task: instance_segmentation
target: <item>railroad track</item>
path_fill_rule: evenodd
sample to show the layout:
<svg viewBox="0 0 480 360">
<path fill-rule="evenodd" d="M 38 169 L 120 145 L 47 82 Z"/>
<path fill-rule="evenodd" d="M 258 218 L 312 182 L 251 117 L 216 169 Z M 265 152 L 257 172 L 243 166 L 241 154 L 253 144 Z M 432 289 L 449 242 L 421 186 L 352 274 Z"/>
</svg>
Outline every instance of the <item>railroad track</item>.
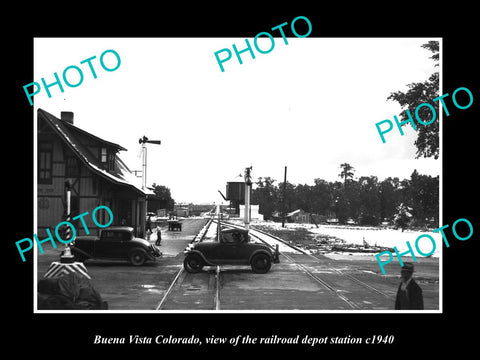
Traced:
<svg viewBox="0 0 480 360">
<path fill-rule="evenodd" d="M 191 274 L 187 273 L 182 265 L 181 265 L 159 303 L 154 310 L 164 310 L 168 307 L 168 303 L 171 299 L 174 292 L 179 290 L 182 285 L 193 277 L 199 274 Z M 209 292 L 213 293 L 213 310 L 220 310 L 220 266 L 216 266 L 215 272 L 209 271 L 207 273 L 209 278 L 207 284 L 214 283 L 214 290 Z M 191 242 L 199 242 L 203 241 L 210 227 L 213 222 L 213 216 L 195 237 Z M 214 277 L 213 281 L 209 281 L 211 276 L 215 276 Z"/>
<path fill-rule="evenodd" d="M 340 288 L 327 281 L 318 274 L 313 272 L 306 266 L 295 260 L 292 255 L 299 254 L 307 256 L 318 262 L 319 258 L 289 243 L 282 239 L 255 228 L 250 228 L 250 234 L 253 238 L 274 248 L 273 241 L 280 243 L 292 250 L 290 254 L 284 251 L 280 251 L 280 255 L 290 263 L 294 265 L 321 286 L 326 289 L 347 304 L 350 309 L 355 310 L 361 310 L 362 308 L 357 302 L 353 301 L 343 294 L 345 288 Z M 174 277 L 168 288 L 156 308 L 156 310 L 165 310 L 169 308 L 168 304 L 174 293 L 181 291 L 182 284 L 189 283 L 197 279 L 201 276 L 206 277 L 204 281 L 209 284 L 208 290 L 202 295 L 211 300 L 206 300 L 208 304 L 202 303 L 208 310 L 221 310 L 220 286 L 221 266 L 216 266 L 214 271 L 208 270 L 198 274 L 193 274 L 187 273 L 182 265 Z M 392 296 L 382 291 L 350 274 L 346 273 L 327 264 L 322 264 L 327 270 L 364 288 L 370 292 L 384 297 L 390 300 L 394 300 Z M 192 241 L 203 241 L 208 230 L 212 224 L 219 224 L 212 216 L 205 226 Z M 222 226 L 229 227 L 243 228 L 243 227 L 232 223 L 222 222 Z M 196 309 L 194 304 L 192 309 Z"/>
<path fill-rule="evenodd" d="M 358 310 L 362 309 L 359 305 L 349 299 L 341 293 L 342 289 L 337 288 L 326 281 L 316 274 L 311 271 L 305 266 L 299 263 L 291 256 L 284 252 L 280 252 L 281 257 L 282 256 L 322 286 L 334 294 L 347 304 L 353 309 Z M 317 261 L 321 259 L 295 246 L 280 238 L 255 228 L 250 228 L 249 233 L 251 236 L 273 248 L 271 242 L 265 241 L 265 236 L 272 238 L 286 246 L 290 247 L 296 251 L 316 260 Z M 388 299 L 393 300 L 392 296 L 349 274 L 342 272 L 342 271 L 328 265 L 327 263 L 323 265 L 330 271 L 335 273 L 340 276 L 350 280 L 376 294 L 381 295 Z M 240 226 L 226 222 L 225 226 L 228 226 L 242 228 Z"/>
</svg>

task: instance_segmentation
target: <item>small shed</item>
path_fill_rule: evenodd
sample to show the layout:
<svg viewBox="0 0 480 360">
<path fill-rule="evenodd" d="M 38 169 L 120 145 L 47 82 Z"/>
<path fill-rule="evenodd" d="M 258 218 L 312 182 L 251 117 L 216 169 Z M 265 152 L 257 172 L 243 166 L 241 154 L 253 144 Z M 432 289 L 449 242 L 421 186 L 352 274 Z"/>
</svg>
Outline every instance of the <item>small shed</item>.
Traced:
<svg viewBox="0 0 480 360">
<path fill-rule="evenodd" d="M 287 214 L 286 213 L 286 218 L 288 222 L 295 223 L 310 223 L 311 221 L 311 214 L 301 209 L 298 209 L 294 211 Z"/>
</svg>

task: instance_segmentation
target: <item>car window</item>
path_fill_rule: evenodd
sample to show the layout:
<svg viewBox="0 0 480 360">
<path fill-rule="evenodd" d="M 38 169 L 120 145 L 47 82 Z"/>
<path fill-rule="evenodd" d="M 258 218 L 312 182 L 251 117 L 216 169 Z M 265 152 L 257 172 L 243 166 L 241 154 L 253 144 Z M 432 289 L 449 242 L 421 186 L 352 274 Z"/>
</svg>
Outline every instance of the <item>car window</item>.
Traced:
<svg viewBox="0 0 480 360">
<path fill-rule="evenodd" d="M 246 236 L 244 233 L 240 232 L 227 232 L 229 233 L 224 233 L 222 234 L 223 240 L 224 243 L 229 244 L 238 244 L 243 242 L 246 240 Z"/>
<path fill-rule="evenodd" d="M 232 236 L 232 233 L 224 233 L 223 235 L 222 233 L 223 243 L 229 244 L 233 244 L 235 242 Z"/>
<path fill-rule="evenodd" d="M 117 231 L 104 231 L 101 238 L 102 240 L 113 241 L 126 241 L 130 239 L 130 233 L 125 231 L 121 232 Z"/>
<path fill-rule="evenodd" d="M 233 232 L 232 234 L 233 238 L 236 243 L 241 243 L 243 240 L 243 234 L 238 232 Z"/>
</svg>

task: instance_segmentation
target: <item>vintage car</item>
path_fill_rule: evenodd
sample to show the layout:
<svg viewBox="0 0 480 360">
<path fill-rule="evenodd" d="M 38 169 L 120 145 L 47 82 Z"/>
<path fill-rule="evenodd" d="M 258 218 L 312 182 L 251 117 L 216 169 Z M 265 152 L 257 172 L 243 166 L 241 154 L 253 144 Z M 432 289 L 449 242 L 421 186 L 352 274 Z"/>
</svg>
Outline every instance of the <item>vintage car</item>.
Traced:
<svg viewBox="0 0 480 360">
<path fill-rule="evenodd" d="M 101 230 L 100 236 L 77 236 L 70 245 L 70 251 L 75 257 L 75 261 L 84 261 L 90 258 L 95 259 L 124 259 L 130 261 L 131 264 L 137 266 L 143 265 L 148 260 L 153 260 L 162 255 L 156 246 L 143 239 L 134 237 L 134 228 L 126 226 L 111 226 Z"/>
<path fill-rule="evenodd" d="M 266 273 L 270 270 L 272 262 L 279 263 L 279 257 L 278 246 L 274 251 L 268 246 L 264 244 L 251 242 L 248 230 L 242 229 L 232 228 L 221 231 L 219 241 L 210 241 L 194 243 L 190 243 L 185 250 L 184 268 L 187 272 L 194 273 L 199 272 L 204 266 L 229 265 L 250 265 L 254 273 Z"/>
</svg>

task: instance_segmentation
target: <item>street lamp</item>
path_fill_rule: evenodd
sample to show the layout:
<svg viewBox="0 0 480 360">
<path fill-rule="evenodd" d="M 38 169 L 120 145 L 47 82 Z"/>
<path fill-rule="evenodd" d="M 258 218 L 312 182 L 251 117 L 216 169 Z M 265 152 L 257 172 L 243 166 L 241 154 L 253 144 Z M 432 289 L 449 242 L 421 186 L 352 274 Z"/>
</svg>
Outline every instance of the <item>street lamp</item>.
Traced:
<svg viewBox="0 0 480 360">
<path fill-rule="evenodd" d="M 162 141 L 158 140 L 149 140 L 146 136 L 142 136 L 144 137 L 139 139 L 139 144 L 142 144 L 142 189 L 146 189 L 146 177 L 147 157 L 147 149 L 145 145 L 147 143 L 155 144 L 160 145 Z"/>
</svg>

